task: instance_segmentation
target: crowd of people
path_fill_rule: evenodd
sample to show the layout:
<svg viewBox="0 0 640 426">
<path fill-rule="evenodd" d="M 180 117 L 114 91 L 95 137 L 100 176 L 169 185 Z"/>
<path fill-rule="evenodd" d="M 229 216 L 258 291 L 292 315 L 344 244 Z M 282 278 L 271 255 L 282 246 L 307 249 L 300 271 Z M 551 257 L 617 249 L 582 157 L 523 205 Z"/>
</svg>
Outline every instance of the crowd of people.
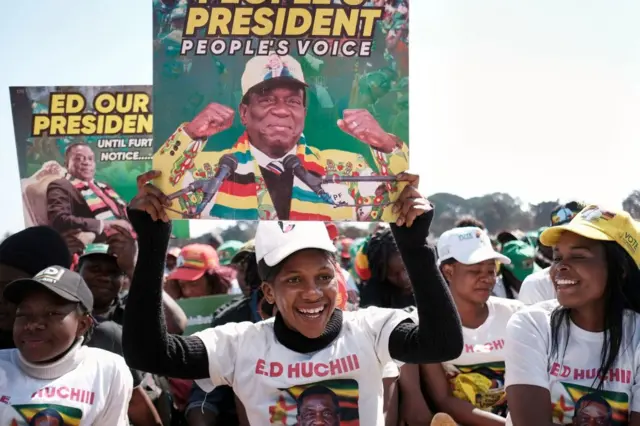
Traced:
<svg viewBox="0 0 640 426">
<path fill-rule="evenodd" d="M 342 236 L 334 223 L 262 221 L 253 240 L 170 247 L 171 224 L 164 210 L 169 199 L 150 183 L 156 171 L 139 177 L 139 194 L 129 203 L 128 216 L 137 237 L 119 231 L 105 243 L 80 247 L 51 228 L 39 225 L 9 236 L 0 246 L 0 424 L 17 425 L 339 425 L 595 425 L 640 425 L 639 333 L 640 291 L 640 225 L 625 212 L 611 212 L 575 201 L 558 206 L 550 216 L 549 227 L 532 232 L 504 231 L 491 235 L 477 218 L 465 217 L 437 238 L 428 235 L 434 207 L 417 192 L 417 176 L 401 175 L 409 183 L 395 205 L 400 218 L 393 224 L 380 223 L 369 237 L 353 240 Z M 232 301 L 216 309 L 209 329 L 186 336 L 187 317 L 175 300 L 219 294 L 236 294 Z"/>
</svg>

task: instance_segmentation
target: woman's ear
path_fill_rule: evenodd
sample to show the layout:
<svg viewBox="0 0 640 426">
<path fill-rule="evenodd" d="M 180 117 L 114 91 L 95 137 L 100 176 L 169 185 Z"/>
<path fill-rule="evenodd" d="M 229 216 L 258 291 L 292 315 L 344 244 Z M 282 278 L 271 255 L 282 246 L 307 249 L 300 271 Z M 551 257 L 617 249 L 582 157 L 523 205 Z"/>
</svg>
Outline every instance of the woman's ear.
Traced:
<svg viewBox="0 0 640 426">
<path fill-rule="evenodd" d="M 453 272 L 453 265 L 447 264 L 443 264 L 445 265 L 441 265 L 440 269 L 443 276 L 448 283 L 452 280 Z"/>
<path fill-rule="evenodd" d="M 80 314 L 76 333 L 76 337 L 80 337 L 84 336 L 91 327 L 93 323 L 93 319 L 90 315 L 86 314 Z"/>
<path fill-rule="evenodd" d="M 275 296 L 273 288 L 273 284 L 269 283 L 270 282 L 263 281 L 261 285 L 261 288 L 264 295 L 265 300 L 270 304 L 276 305 L 275 304 Z"/>
</svg>

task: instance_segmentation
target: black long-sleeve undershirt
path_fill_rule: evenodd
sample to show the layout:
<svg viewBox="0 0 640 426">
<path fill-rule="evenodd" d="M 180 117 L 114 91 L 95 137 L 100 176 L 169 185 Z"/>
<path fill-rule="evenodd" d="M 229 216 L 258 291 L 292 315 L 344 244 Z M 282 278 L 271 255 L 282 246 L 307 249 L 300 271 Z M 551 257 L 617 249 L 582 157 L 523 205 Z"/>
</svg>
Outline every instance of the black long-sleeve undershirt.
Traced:
<svg viewBox="0 0 640 426">
<path fill-rule="evenodd" d="M 125 310 L 123 333 L 123 347 L 125 359 L 131 368 L 171 377 L 189 379 L 202 379 L 210 376 L 207 350 L 201 339 L 194 336 L 184 337 L 167 333 L 162 306 L 162 287 L 165 259 L 172 224 L 159 221 L 154 222 L 146 212 L 129 209 L 129 218 L 139 238 L 139 252 Z M 462 335 L 460 321 L 447 286 L 438 269 L 434 250 L 427 245 L 426 239 L 433 213 L 429 212 L 417 219 L 411 228 L 392 226 L 403 259 L 414 287 L 419 320 L 422 327 L 409 321 L 399 324 L 391 334 L 389 344 L 390 353 L 393 358 L 403 362 L 418 363 L 440 362 L 456 358 L 462 351 Z"/>
</svg>

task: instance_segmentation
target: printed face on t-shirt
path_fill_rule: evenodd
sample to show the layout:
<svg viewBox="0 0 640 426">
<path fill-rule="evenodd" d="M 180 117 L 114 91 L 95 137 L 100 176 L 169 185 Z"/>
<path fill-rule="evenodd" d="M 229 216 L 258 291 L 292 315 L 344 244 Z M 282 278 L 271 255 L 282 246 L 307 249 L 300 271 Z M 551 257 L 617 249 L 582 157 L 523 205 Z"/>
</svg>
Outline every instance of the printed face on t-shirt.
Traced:
<svg viewBox="0 0 640 426">
<path fill-rule="evenodd" d="M 607 264 L 603 244 L 597 241 L 588 239 L 570 232 L 565 232 L 561 236 L 553 251 L 553 264 L 550 273 L 557 295 L 558 302 L 568 308 L 579 308 L 596 303 L 602 300 L 607 282 Z"/>
<path fill-rule="evenodd" d="M 65 300 L 51 292 L 43 289 L 31 291 L 21 302 L 17 308 L 13 334 L 16 345 L 22 355 L 27 361 L 35 363 L 48 361 L 57 357 L 69 349 L 77 338 L 85 334 L 92 321 L 90 317 L 79 312 L 77 303 L 73 303 Z"/>
<path fill-rule="evenodd" d="M 298 416 L 298 422 L 300 426 L 339 426 L 340 422 L 339 405 L 337 397 L 332 391 L 327 388 L 323 388 L 326 392 L 320 392 L 307 395 L 302 394 L 299 401 Z"/>
<path fill-rule="evenodd" d="M 608 426 L 611 422 L 611 408 L 604 399 L 603 401 L 584 401 L 576 407 L 576 412 L 573 419 L 573 426 Z"/>
<path fill-rule="evenodd" d="M 289 328 L 298 332 L 309 338 L 317 338 L 324 332 L 327 323 L 336 306 L 338 290 L 336 265 L 329 253 L 315 249 L 308 249 L 297 252 L 285 259 L 282 267 L 272 281 L 263 283 L 263 291 L 268 302 L 276 305 L 285 323 Z"/>
<path fill-rule="evenodd" d="M 451 292 L 455 295 L 457 299 L 466 300 L 472 303 L 485 303 L 490 296 L 496 281 L 496 263 L 494 259 L 490 259 L 476 264 L 468 265 L 457 262 L 443 265 L 442 268 L 443 273 L 449 284 Z"/>
</svg>

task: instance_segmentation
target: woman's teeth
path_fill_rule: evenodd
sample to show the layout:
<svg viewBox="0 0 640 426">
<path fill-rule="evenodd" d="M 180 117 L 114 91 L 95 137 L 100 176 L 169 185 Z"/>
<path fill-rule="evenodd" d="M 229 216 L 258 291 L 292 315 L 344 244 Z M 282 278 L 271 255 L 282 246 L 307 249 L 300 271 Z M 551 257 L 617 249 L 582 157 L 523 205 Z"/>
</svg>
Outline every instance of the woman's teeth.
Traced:
<svg viewBox="0 0 640 426">
<path fill-rule="evenodd" d="M 577 283 L 577 281 L 573 280 L 559 279 L 561 280 L 556 280 L 556 284 L 559 286 L 567 286 L 576 285 Z"/>
<path fill-rule="evenodd" d="M 298 312 L 302 314 L 311 318 L 317 318 L 324 311 L 325 307 L 321 307 L 310 309 L 301 309 L 303 308 L 298 309 Z"/>
</svg>

